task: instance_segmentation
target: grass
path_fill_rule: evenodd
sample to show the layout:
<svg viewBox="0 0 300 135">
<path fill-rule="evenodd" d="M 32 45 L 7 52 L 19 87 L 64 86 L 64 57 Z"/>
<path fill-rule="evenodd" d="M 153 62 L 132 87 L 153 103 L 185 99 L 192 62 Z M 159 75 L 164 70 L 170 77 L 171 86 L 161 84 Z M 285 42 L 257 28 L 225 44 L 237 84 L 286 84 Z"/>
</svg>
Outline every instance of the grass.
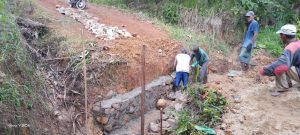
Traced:
<svg viewBox="0 0 300 135">
<path fill-rule="evenodd" d="M 269 27 L 271 26 L 267 26 L 263 28 L 262 28 L 260 32 L 259 33 L 257 40 L 257 47 L 260 48 L 264 48 L 274 56 L 277 57 L 281 55 L 283 51 L 283 43 L 282 43 L 278 34 L 276 34 L 276 31 L 280 28 L 278 28 L 275 26 Z"/>
<path fill-rule="evenodd" d="M 116 6 L 116 7 L 124 9 L 128 8 L 124 2 L 124 0 L 91 0 L 89 1 L 95 3 L 99 4 L 103 4 L 112 6 Z"/>
<path fill-rule="evenodd" d="M 0 54 L 1 54 L 0 63 L 1 69 L 5 74 L 3 85 L 0 90 L 0 101 L 20 107 L 22 103 L 26 106 L 30 105 L 28 104 L 32 98 L 30 97 L 33 95 L 34 87 L 32 82 L 34 81 L 34 71 L 35 69 L 30 57 L 27 53 L 26 48 L 22 44 L 22 36 L 15 22 L 15 18 L 8 10 L 4 8 L 0 8 L 0 12 L 3 16 L 0 16 L 0 23 L 3 27 L 4 30 L 0 32 L 1 35 L 0 40 L 0 47 L 1 45 Z M 7 5 L 6 1 L 2 1 L 2 3 L 0 3 L 0 7 Z"/>
<path fill-rule="evenodd" d="M 9 2 L 13 3 L 16 1 L 0 0 L 0 22 L 1 28 L 0 35 L 0 70 L 6 75 L 0 78 L 4 80 L 2 81 L 0 89 L 0 104 L 3 105 L 0 109 L 1 110 L 0 115 L 3 119 L 3 121 L 0 121 L 0 125 L 4 125 L 17 123 L 21 121 L 26 121 L 30 122 L 35 119 L 32 117 L 28 117 L 32 111 L 33 106 L 42 110 L 43 110 L 41 96 L 38 94 L 42 92 L 39 89 L 41 85 L 39 76 L 36 74 L 37 70 L 26 48 L 22 39 L 22 36 L 16 23 L 16 19 L 15 15 L 11 14 L 10 9 L 6 8 Z M 3 128 L 6 126 L 0 126 L 0 130 L 8 134 L 14 134 L 16 129 L 15 127 L 13 130 L 8 128 Z M 5 123 L 6 119 L 9 123 Z M 24 7 L 17 7 L 21 9 Z M 23 13 L 18 15 L 24 15 Z M 29 125 L 33 127 L 35 125 Z"/>
<path fill-rule="evenodd" d="M 190 30 L 185 29 L 176 25 L 168 24 L 163 22 L 163 20 L 156 18 L 158 17 L 153 16 L 153 13 L 147 12 L 146 12 L 142 15 L 138 14 L 144 19 L 147 20 L 151 20 L 163 28 L 167 30 L 172 38 L 183 43 L 186 47 L 191 49 L 197 46 L 209 48 L 207 49 L 213 49 L 221 52 L 226 55 L 228 55 L 230 51 L 229 45 L 223 41 L 219 39 L 217 39 L 210 35 L 199 34 Z M 90 1 L 99 4 L 103 4 L 113 6 L 115 6 L 122 9 L 128 9 L 128 8 L 124 2 L 125 1 L 119 0 L 94 0 Z M 131 11 L 134 11 L 134 9 L 130 9 Z"/>
<path fill-rule="evenodd" d="M 185 46 L 191 49 L 198 46 L 203 47 L 208 47 L 209 50 L 212 49 L 219 51 L 226 55 L 228 55 L 230 50 L 229 47 L 230 46 L 223 41 L 218 39 L 217 39 L 212 36 L 208 36 L 203 34 L 199 34 L 189 30 L 187 30 L 178 26 L 168 24 L 160 23 L 160 25 L 166 29 L 168 31 L 172 38 L 173 38 L 176 40 L 183 42 Z"/>
<path fill-rule="evenodd" d="M 219 123 L 220 122 L 223 111 L 223 110 L 228 104 L 228 102 L 223 95 L 212 89 L 205 89 L 199 86 L 191 86 L 188 90 L 188 97 L 189 101 L 186 106 L 184 110 L 177 112 L 176 115 L 179 120 L 179 125 L 175 132 L 178 134 L 195 134 L 200 135 L 205 134 L 205 132 L 197 129 L 195 127 L 196 125 L 208 128 L 208 127 L 212 127 Z"/>
</svg>

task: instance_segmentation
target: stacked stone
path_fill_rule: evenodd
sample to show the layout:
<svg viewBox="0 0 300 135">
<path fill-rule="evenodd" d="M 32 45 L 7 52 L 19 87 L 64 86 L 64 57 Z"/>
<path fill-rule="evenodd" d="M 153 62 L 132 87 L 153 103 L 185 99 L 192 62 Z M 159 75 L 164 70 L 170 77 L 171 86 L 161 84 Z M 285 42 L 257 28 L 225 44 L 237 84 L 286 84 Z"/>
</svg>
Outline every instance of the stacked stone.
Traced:
<svg viewBox="0 0 300 135">
<path fill-rule="evenodd" d="M 178 117 L 177 119 L 173 110 L 175 109 L 177 112 L 181 111 L 187 101 L 187 96 L 181 93 L 181 91 L 177 91 L 172 97 L 168 96 L 168 97 L 170 100 L 174 100 L 176 101 L 172 101 L 170 105 L 166 108 L 164 109 L 164 113 L 162 119 L 162 130 L 163 134 L 174 131 L 177 127 L 178 129 Z M 152 134 L 155 134 L 160 132 L 160 120 L 158 119 L 149 124 L 148 127 L 148 132 Z"/>
<path fill-rule="evenodd" d="M 129 38 L 133 36 L 126 30 L 124 29 L 119 29 L 118 27 L 108 26 L 104 24 L 99 23 L 99 18 L 95 17 L 88 13 L 83 10 L 76 10 L 71 8 L 67 8 L 61 7 L 58 5 L 56 6 L 56 10 L 60 13 L 70 17 L 79 22 L 83 24 L 87 30 L 88 30 L 96 36 L 94 37 L 99 38 L 105 40 L 113 40 L 119 38 Z"/>
<path fill-rule="evenodd" d="M 97 102 L 93 106 L 93 112 L 94 116 L 101 127 L 103 127 L 105 131 L 109 132 L 116 129 L 120 128 L 126 125 L 130 120 L 135 119 L 140 117 L 140 100 L 141 88 L 136 88 L 129 92 L 124 94 L 118 94 L 110 99 Z M 156 109 L 156 100 L 166 96 L 166 94 L 171 88 L 171 83 L 173 79 L 171 76 L 162 76 L 157 79 L 146 85 L 145 98 L 145 112 L 146 112 L 152 109 Z"/>
</svg>

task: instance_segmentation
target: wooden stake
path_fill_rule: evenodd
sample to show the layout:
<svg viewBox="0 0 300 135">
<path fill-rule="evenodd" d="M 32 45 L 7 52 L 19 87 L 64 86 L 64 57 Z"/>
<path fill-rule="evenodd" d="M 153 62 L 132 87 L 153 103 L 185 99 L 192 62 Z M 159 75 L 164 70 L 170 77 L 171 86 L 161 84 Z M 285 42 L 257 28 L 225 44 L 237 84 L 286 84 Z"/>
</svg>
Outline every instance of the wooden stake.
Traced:
<svg viewBox="0 0 300 135">
<path fill-rule="evenodd" d="M 82 47 L 83 51 L 82 50 L 83 63 L 83 67 L 84 81 L 85 97 L 85 120 L 86 134 L 89 135 L 88 122 L 88 111 L 87 96 L 87 83 L 86 79 L 87 81 L 86 76 L 86 66 L 85 51 L 86 53 L 85 45 L 86 44 L 82 43 Z M 82 38 L 81 43 L 83 40 L 83 34 L 84 30 L 82 27 L 81 36 L 81 40 Z"/>
<path fill-rule="evenodd" d="M 162 135 L 162 118 L 163 108 L 160 108 L 160 135 Z"/>
<path fill-rule="evenodd" d="M 147 46 L 143 45 L 142 52 L 142 64 L 141 62 L 142 69 L 142 82 L 143 80 L 142 85 L 141 100 L 141 108 L 140 106 L 141 112 L 141 135 L 144 135 L 144 123 L 145 125 L 144 119 L 144 115 L 145 109 L 144 111 L 145 107 L 144 109 L 145 97 L 145 87 L 146 83 L 145 80 L 146 82 L 145 77 L 145 51 L 146 47 Z"/>
</svg>

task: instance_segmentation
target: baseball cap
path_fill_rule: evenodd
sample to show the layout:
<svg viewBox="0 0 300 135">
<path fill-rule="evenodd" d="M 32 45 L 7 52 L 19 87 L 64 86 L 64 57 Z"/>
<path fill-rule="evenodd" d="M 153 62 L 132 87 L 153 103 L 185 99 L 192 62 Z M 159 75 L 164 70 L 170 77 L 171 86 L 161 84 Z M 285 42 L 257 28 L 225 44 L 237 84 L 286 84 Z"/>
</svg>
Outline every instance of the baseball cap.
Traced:
<svg viewBox="0 0 300 135">
<path fill-rule="evenodd" d="M 277 34 L 281 33 L 287 35 L 296 35 L 297 30 L 295 25 L 289 24 L 285 24 L 287 25 L 282 26 L 280 30 L 276 32 Z"/>
<path fill-rule="evenodd" d="M 248 17 L 249 16 L 254 16 L 255 15 L 253 11 L 249 11 L 244 15 Z"/>
</svg>

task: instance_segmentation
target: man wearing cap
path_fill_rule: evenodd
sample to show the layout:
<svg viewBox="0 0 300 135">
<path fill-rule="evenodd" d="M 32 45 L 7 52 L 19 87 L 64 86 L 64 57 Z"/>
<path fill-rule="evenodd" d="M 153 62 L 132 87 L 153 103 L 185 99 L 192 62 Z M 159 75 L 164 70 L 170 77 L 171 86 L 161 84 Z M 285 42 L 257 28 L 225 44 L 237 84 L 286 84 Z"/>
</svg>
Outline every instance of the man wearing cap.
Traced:
<svg viewBox="0 0 300 135">
<path fill-rule="evenodd" d="M 245 16 L 247 17 L 248 25 L 247 31 L 245 37 L 244 36 L 244 41 L 241 49 L 239 57 L 240 59 L 242 70 L 247 71 L 249 69 L 249 65 L 251 58 L 251 56 L 252 48 L 256 47 L 256 39 L 259 29 L 259 25 L 257 21 L 255 19 L 254 21 L 254 16 L 255 16 L 253 11 L 248 11 Z"/>
<path fill-rule="evenodd" d="M 284 52 L 278 59 L 278 60 L 260 70 L 260 75 L 267 76 L 275 76 L 276 80 L 276 87 L 279 88 L 273 92 L 277 92 L 287 91 L 292 85 L 291 79 L 296 81 L 300 83 L 299 75 L 300 71 L 300 41 L 296 40 L 296 26 L 289 24 L 285 24 L 287 25 L 282 26 L 280 30 L 276 32 L 281 35 L 280 36 L 281 39 L 286 45 Z"/>
<path fill-rule="evenodd" d="M 197 47 L 193 49 L 193 53 L 191 57 L 191 62 L 195 56 L 196 60 L 195 63 L 192 64 L 191 67 L 196 68 L 197 66 L 201 66 L 201 72 L 199 76 L 198 77 L 198 82 L 199 80 L 201 84 L 205 84 L 207 83 L 208 73 L 208 68 L 209 58 L 207 54 L 204 50 L 199 47 Z"/>
<path fill-rule="evenodd" d="M 174 63 L 174 68 L 176 68 L 176 72 L 175 85 L 176 90 L 178 90 L 180 85 L 181 80 L 183 83 L 184 89 L 187 89 L 189 77 L 190 65 L 190 61 L 191 57 L 188 54 L 188 53 L 187 49 L 183 48 L 182 48 L 180 53 L 176 55 Z"/>
</svg>

